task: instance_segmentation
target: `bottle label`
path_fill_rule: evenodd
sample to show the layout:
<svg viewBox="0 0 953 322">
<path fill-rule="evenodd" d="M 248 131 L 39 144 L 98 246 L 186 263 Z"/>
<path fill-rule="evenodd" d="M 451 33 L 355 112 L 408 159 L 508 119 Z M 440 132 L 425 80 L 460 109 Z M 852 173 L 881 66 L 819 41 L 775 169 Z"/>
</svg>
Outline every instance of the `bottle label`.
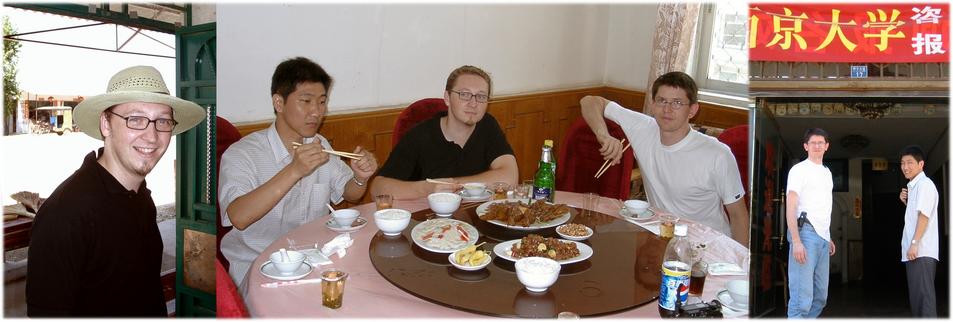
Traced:
<svg viewBox="0 0 953 322">
<path fill-rule="evenodd" d="M 680 261 L 665 261 L 662 267 L 662 278 L 659 297 L 659 306 L 667 310 L 674 311 L 676 307 L 675 302 L 677 299 L 683 306 L 688 299 L 688 295 L 690 276 L 690 268 L 688 264 Z"/>
<path fill-rule="evenodd" d="M 548 200 L 551 193 L 552 192 L 550 188 L 546 187 L 542 187 L 534 186 L 533 197 L 536 200 Z"/>
</svg>

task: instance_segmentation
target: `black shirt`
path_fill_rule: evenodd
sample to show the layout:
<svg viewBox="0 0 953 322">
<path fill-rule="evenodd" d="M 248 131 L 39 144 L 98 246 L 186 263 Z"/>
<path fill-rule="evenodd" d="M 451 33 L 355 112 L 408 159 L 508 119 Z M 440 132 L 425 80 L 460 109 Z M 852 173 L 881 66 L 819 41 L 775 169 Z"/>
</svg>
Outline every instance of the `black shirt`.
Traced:
<svg viewBox="0 0 953 322">
<path fill-rule="evenodd" d="M 156 221 L 156 207 L 144 180 L 137 192 L 125 189 L 107 170 L 97 163 L 96 151 L 85 156 L 82 166 L 59 186 L 43 204 L 34 220 L 28 258 L 26 293 L 28 309 L 27 314 L 32 317 L 43 316 L 167 316 L 160 278 L 163 245 Z"/>
<path fill-rule="evenodd" d="M 443 178 L 475 175 L 489 170 L 490 165 L 496 158 L 513 152 L 495 118 L 488 113 L 478 122 L 472 134 L 462 148 L 455 143 L 446 139 L 440 128 L 440 118 L 448 115 L 446 111 L 439 113 L 432 118 L 418 124 L 405 134 L 394 148 L 378 175 L 405 181 L 417 181 L 429 178 Z"/>
</svg>

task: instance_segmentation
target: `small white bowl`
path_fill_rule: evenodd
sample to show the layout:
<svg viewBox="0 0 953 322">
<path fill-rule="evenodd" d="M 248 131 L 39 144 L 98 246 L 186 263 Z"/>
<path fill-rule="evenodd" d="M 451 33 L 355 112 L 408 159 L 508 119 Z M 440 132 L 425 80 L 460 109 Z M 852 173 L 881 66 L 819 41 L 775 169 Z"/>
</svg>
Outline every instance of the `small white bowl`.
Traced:
<svg viewBox="0 0 953 322">
<path fill-rule="evenodd" d="M 360 212 L 356 210 L 352 209 L 338 209 L 331 213 L 332 218 L 333 218 L 335 223 L 340 227 L 350 227 L 355 220 L 360 214 Z"/>
<path fill-rule="evenodd" d="M 462 197 L 456 193 L 444 192 L 438 192 L 428 195 L 428 202 L 430 207 L 438 216 L 445 217 L 449 217 L 458 209 L 462 201 Z"/>
<path fill-rule="evenodd" d="M 395 236 L 400 235 L 403 230 L 408 226 L 411 218 L 411 213 L 407 210 L 391 208 L 393 209 L 385 209 L 376 211 L 374 214 L 375 223 L 380 230 L 387 236 Z"/>
<path fill-rule="evenodd" d="M 558 277 L 561 267 L 559 263 L 552 259 L 540 257 L 526 257 L 520 259 L 515 262 L 515 267 L 518 279 L 526 288 L 530 292 L 545 292 L 550 286 L 554 284 Z"/>
<path fill-rule="evenodd" d="M 565 234 L 564 233 L 560 231 L 560 229 L 569 224 L 562 224 L 564 225 L 557 226 L 556 229 L 557 234 L 561 237 L 568 240 L 577 241 L 582 241 L 587 239 L 591 237 L 594 233 L 592 229 L 584 225 L 582 226 L 586 228 L 587 234 L 583 236 L 576 236 Z"/>
<path fill-rule="evenodd" d="M 486 190 L 486 184 L 482 183 L 472 182 L 463 184 L 464 189 L 464 193 L 465 193 L 469 196 L 473 197 L 482 195 Z"/>
<path fill-rule="evenodd" d="M 648 202 L 641 200 L 634 199 L 630 200 L 626 200 L 624 203 L 626 210 L 634 217 L 641 217 L 648 212 L 649 204 Z"/>
<path fill-rule="evenodd" d="M 468 271 L 474 271 L 482 269 L 490 264 L 489 263 L 492 261 L 491 253 L 488 252 L 481 263 L 475 266 L 469 266 L 461 264 L 456 262 L 455 257 L 458 252 L 462 251 L 462 249 L 450 254 L 448 258 L 449 262 L 455 267 L 461 270 Z"/>
<path fill-rule="evenodd" d="M 730 280 L 727 284 L 727 289 L 730 296 L 734 302 L 739 304 L 742 306 L 748 306 L 749 290 L 749 282 L 745 280 Z"/>
<path fill-rule="evenodd" d="M 270 255 L 270 260 L 281 275 L 291 275 L 300 267 L 306 258 L 304 254 L 296 251 L 288 250 L 287 249 L 288 261 L 284 261 L 279 250 Z"/>
</svg>

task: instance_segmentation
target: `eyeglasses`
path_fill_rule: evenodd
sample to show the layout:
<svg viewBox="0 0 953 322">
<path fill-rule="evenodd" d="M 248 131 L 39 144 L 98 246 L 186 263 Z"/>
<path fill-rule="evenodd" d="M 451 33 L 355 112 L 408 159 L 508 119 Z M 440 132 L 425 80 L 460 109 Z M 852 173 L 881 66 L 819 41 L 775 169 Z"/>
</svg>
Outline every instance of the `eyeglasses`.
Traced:
<svg viewBox="0 0 953 322">
<path fill-rule="evenodd" d="M 822 146 L 828 143 L 825 141 L 810 141 L 806 143 L 804 143 L 810 146 Z"/>
<path fill-rule="evenodd" d="M 468 101 L 475 97 L 476 98 L 476 102 L 481 103 L 486 103 L 488 100 L 489 96 L 485 94 L 475 94 L 468 92 L 449 90 L 451 92 L 458 94 L 459 98 L 464 101 Z"/>
<path fill-rule="evenodd" d="M 671 109 L 676 111 L 681 109 L 683 107 L 689 105 L 689 103 L 682 102 L 681 100 L 674 100 L 670 101 L 663 99 L 659 98 L 661 99 L 657 99 L 653 102 L 658 106 L 663 107 L 670 107 Z"/>
<path fill-rule="evenodd" d="M 172 119 L 161 118 L 153 120 L 142 116 L 123 116 L 111 111 L 108 112 L 125 120 L 127 128 L 135 130 L 143 130 L 147 128 L 150 123 L 155 123 L 155 129 L 159 132 L 171 132 L 178 123 L 178 122 Z"/>
</svg>

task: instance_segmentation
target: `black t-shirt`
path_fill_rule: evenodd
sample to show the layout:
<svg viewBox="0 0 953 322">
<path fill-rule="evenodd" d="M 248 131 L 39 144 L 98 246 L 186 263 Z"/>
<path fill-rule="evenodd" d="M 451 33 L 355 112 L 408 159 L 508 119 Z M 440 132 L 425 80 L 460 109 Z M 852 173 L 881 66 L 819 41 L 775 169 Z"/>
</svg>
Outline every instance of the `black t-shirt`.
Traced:
<svg viewBox="0 0 953 322">
<path fill-rule="evenodd" d="M 127 190 L 97 162 L 96 152 L 91 152 L 85 158 L 82 166 L 61 184 L 42 205 L 33 223 L 28 258 L 26 293 L 29 316 L 69 316 L 73 317 L 140 316 L 163 317 L 167 315 L 160 279 L 163 245 L 156 221 L 156 208 L 144 181 L 137 191 Z"/>
<path fill-rule="evenodd" d="M 495 118 L 488 113 L 479 121 L 464 147 L 446 139 L 440 128 L 440 118 L 448 114 L 444 111 L 427 120 L 420 123 L 405 134 L 394 148 L 380 171 L 379 175 L 390 178 L 406 181 L 417 181 L 429 178 L 443 178 L 475 175 L 489 170 L 490 165 L 498 156 L 514 154 Z"/>
</svg>

